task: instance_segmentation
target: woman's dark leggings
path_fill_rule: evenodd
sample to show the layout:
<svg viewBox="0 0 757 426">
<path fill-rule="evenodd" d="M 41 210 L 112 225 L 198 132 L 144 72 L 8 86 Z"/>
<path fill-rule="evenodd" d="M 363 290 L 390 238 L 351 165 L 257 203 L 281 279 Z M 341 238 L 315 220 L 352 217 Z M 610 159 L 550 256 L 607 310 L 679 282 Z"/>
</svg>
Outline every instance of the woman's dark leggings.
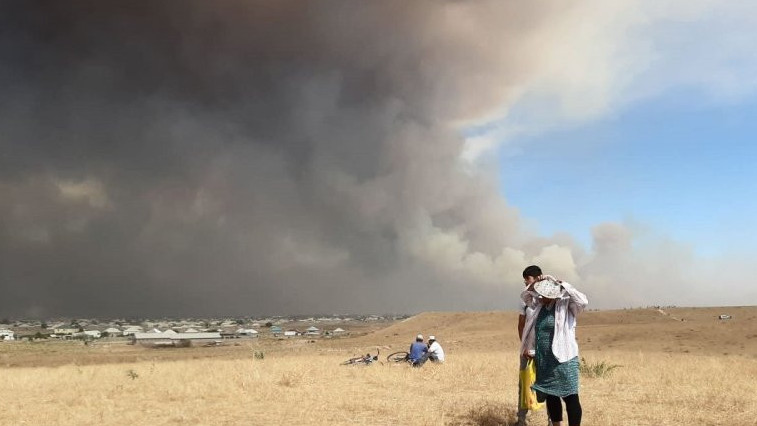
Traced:
<svg viewBox="0 0 757 426">
<path fill-rule="evenodd" d="M 573 394 L 562 398 L 565 402 L 569 426 L 579 426 L 582 418 L 582 409 L 580 403 L 578 394 Z M 562 413 L 562 405 L 559 397 L 550 395 L 546 395 L 546 403 L 550 419 L 554 422 L 561 422 L 563 418 Z"/>
</svg>

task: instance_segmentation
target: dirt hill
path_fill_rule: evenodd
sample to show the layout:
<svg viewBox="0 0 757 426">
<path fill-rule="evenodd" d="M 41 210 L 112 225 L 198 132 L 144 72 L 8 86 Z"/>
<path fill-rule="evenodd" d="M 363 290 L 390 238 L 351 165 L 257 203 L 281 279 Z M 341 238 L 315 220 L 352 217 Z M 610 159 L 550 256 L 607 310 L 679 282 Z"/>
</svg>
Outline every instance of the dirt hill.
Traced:
<svg viewBox="0 0 757 426">
<path fill-rule="evenodd" d="M 347 327 L 360 333 L 340 338 L 303 338 L 283 339 L 261 338 L 250 341 L 231 341 L 219 347 L 197 347 L 173 350 L 159 350 L 117 343 L 100 342 L 87 346 L 71 341 L 39 342 L 6 342 L 0 345 L 0 366 L 17 367 L 103 364 L 161 360 L 242 358 L 249 359 L 253 350 L 281 356 L 307 353 L 326 355 L 335 353 L 352 355 L 373 352 L 377 346 L 384 356 L 392 351 L 406 350 L 416 334 L 435 335 L 448 353 L 502 352 L 503 356 L 515 356 L 519 343 L 517 336 L 517 312 L 427 312 L 389 325 L 373 324 L 363 329 Z M 716 308 L 657 308 L 584 312 L 579 318 L 577 334 L 581 351 L 590 359 L 603 351 L 657 353 L 667 354 L 681 353 L 726 356 L 741 356 L 757 360 L 757 307 L 720 307 Z M 722 314 L 730 315 L 731 319 L 721 321 L 718 317 Z"/>
<path fill-rule="evenodd" d="M 619 350 L 671 353 L 695 353 L 725 355 L 739 355 L 757 358 L 757 307 L 720 307 L 716 308 L 656 308 L 584 312 L 579 318 L 577 334 L 581 350 L 588 351 Z M 435 335 L 442 345 L 450 350 L 517 350 L 517 312 L 429 312 L 420 314 L 363 336 L 332 343 L 347 346 L 377 346 L 398 350 L 410 345 L 416 334 Z M 722 314 L 731 315 L 731 319 L 721 320 L 717 317 Z"/>
</svg>

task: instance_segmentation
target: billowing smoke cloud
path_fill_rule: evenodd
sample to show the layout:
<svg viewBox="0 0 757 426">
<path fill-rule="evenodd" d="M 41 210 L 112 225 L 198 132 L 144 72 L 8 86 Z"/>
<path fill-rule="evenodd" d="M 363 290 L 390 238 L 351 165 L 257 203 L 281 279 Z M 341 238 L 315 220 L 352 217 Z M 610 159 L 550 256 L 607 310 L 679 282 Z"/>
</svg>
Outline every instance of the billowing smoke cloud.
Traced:
<svg viewBox="0 0 757 426">
<path fill-rule="evenodd" d="M 514 307 L 523 267 L 535 262 L 563 277 L 588 285 L 607 306 L 648 302 L 629 277 L 624 292 L 616 291 L 619 276 L 645 262 L 634 255 L 631 231 L 618 224 L 597 227 L 596 246 L 587 252 L 565 235 L 538 239 L 521 222 L 518 211 L 498 195 L 495 166 L 463 160 L 465 143 L 460 126 L 503 115 L 534 82 L 554 79 L 555 27 L 582 10 L 536 2 L 525 6 L 499 2 L 237 1 L 214 3 L 202 1 L 109 3 L 96 1 L 71 3 L 26 1 L 3 5 L 0 14 L 0 265 L 0 310 L 12 315 L 235 315 L 308 312 L 404 312 L 431 309 L 490 309 Z M 608 77 L 590 100 L 592 112 L 605 108 Z"/>
</svg>

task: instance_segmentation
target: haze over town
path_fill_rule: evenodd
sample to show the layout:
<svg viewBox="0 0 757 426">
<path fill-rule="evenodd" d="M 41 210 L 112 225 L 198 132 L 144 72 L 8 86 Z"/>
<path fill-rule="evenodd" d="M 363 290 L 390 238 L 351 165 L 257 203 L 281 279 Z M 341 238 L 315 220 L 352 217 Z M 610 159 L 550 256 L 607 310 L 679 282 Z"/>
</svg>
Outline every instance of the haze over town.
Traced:
<svg viewBox="0 0 757 426">
<path fill-rule="evenodd" d="M 3 2 L 0 9 L 0 317 L 224 316 L 365 313 L 515 309 L 524 267 L 533 263 L 583 289 L 595 309 L 658 305 L 756 305 L 757 214 L 754 136 L 757 94 L 757 5 L 752 2 L 621 1 L 531 2 L 526 5 L 502 1 L 234 2 Z"/>
</svg>

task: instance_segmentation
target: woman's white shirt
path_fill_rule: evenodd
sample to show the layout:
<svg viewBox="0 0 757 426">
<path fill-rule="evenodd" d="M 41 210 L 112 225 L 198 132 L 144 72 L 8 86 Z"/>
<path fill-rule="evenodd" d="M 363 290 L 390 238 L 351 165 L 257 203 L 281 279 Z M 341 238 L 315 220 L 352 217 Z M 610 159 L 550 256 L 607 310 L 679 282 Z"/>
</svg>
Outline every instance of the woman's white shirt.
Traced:
<svg viewBox="0 0 757 426">
<path fill-rule="evenodd" d="M 575 336 L 576 316 L 585 309 L 588 303 L 587 297 L 570 284 L 566 282 L 560 282 L 566 293 L 559 299 L 555 299 L 555 331 L 551 350 L 559 362 L 565 362 L 578 356 L 578 347 Z M 533 291 L 524 290 L 521 295 L 522 300 L 528 308 L 526 312 L 526 318 L 520 350 L 522 355 L 526 351 L 535 349 L 535 323 L 539 313 L 543 306 L 539 299 L 539 295 Z"/>
</svg>

